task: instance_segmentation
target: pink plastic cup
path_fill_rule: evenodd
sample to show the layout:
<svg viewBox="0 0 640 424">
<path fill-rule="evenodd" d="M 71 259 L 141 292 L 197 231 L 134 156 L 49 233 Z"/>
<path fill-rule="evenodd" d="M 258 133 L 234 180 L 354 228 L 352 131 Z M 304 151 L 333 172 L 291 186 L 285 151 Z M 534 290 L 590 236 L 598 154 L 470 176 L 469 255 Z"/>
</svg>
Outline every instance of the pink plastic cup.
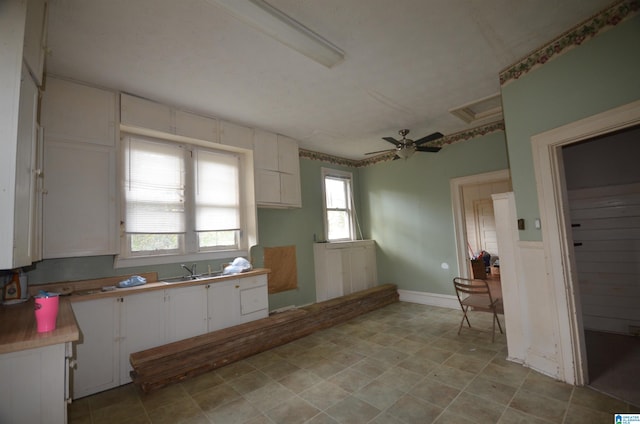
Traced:
<svg viewBox="0 0 640 424">
<path fill-rule="evenodd" d="M 41 333 L 55 330 L 59 304 L 59 298 L 56 294 L 55 296 L 45 297 L 35 297 L 35 315 L 37 326 L 37 331 Z"/>
</svg>

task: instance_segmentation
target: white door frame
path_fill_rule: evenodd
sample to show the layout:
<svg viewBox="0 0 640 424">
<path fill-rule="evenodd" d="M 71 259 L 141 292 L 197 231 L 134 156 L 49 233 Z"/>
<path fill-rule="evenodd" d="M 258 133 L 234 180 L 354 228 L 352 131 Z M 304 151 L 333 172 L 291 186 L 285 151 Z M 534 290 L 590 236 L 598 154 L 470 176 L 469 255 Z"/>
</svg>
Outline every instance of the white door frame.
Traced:
<svg viewBox="0 0 640 424">
<path fill-rule="evenodd" d="M 568 216 L 567 198 L 562 157 L 562 147 L 587 139 L 640 124 L 640 100 L 545 132 L 531 137 L 536 183 L 542 226 L 542 236 L 549 273 L 555 295 L 559 322 L 561 346 L 558 347 L 563 363 L 564 381 L 571 384 L 585 385 L 587 376 L 586 351 L 584 341 L 581 309 L 575 263 L 573 256 L 572 241 Z"/>
<path fill-rule="evenodd" d="M 496 171 L 474 175 L 455 178 L 450 180 L 450 184 L 454 222 L 454 228 L 456 239 L 456 251 L 458 267 L 458 276 L 469 278 L 469 267 L 467 266 L 468 252 L 466 230 L 464 209 L 463 186 L 473 184 L 481 184 L 504 181 L 510 180 L 510 173 L 509 169 Z"/>
</svg>

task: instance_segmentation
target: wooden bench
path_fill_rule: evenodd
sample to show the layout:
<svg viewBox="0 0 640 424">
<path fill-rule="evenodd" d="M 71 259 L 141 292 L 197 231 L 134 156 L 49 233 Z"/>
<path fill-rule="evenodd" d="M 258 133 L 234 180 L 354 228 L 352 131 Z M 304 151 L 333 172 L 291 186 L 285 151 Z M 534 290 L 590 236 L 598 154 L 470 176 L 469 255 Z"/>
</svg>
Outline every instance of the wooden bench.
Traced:
<svg viewBox="0 0 640 424">
<path fill-rule="evenodd" d="M 133 368 L 131 375 L 134 383 L 146 393 L 176 382 L 182 381 L 311 334 L 319 330 L 331 327 L 363 314 L 399 301 L 396 285 L 386 284 L 338 298 L 272 315 L 265 318 L 131 354 L 130 361 Z"/>
</svg>

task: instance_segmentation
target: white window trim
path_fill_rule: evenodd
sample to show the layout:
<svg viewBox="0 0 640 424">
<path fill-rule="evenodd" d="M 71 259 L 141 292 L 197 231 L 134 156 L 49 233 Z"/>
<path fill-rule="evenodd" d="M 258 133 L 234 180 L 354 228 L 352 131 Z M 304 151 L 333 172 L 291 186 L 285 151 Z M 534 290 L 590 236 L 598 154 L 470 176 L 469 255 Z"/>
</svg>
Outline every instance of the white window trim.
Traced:
<svg viewBox="0 0 640 424">
<path fill-rule="evenodd" d="M 354 202 L 354 182 L 353 173 L 330 168 L 325 168 L 321 168 L 322 199 L 324 234 L 324 240 L 334 243 L 353 241 L 357 239 L 356 232 L 356 220 Z M 329 240 L 328 233 L 328 227 L 327 208 L 325 182 L 325 177 L 334 177 L 344 179 L 348 179 L 350 183 L 350 197 L 349 201 L 350 229 L 351 238 L 343 239 Z"/>
<path fill-rule="evenodd" d="M 258 243 L 257 234 L 257 209 L 255 198 L 253 157 L 253 151 L 192 138 L 138 128 L 121 126 L 122 138 L 128 135 L 145 136 L 164 141 L 170 141 L 239 154 L 240 164 L 241 214 L 242 229 L 239 242 L 239 249 L 190 252 L 183 254 L 160 254 L 152 256 L 135 256 L 127 257 L 121 254 L 114 256 L 114 268 L 155 265 L 184 262 L 228 259 L 241 256 L 249 258 L 250 248 Z M 121 223 L 119 231 L 120 252 L 126 252 L 126 239 L 123 225 Z M 122 177 L 123 157 L 124 153 L 119 151 L 120 158 L 118 166 L 118 174 L 119 182 Z M 120 223 L 124 221 L 126 203 L 122 200 L 120 207 Z M 123 200 L 122 184 L 118 183 L 117 187 L 119 199 Z"/>
</svg>

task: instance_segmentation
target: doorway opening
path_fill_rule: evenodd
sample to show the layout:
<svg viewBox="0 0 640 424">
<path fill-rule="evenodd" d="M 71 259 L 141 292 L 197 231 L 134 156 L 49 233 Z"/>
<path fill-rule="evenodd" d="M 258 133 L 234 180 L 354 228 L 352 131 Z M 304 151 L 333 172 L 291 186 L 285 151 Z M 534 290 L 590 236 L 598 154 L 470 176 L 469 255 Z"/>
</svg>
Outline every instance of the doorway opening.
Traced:
<svg viewBox="0 0 640 424">
<path fill-rule="evenodd" d="M 587 344 L 592 344 L 585 335 L 585 330 L 604 326 L 605 321 L 612 326 L 611 317 L 605 317 L 610 306 L 601 305 L 594 307 L 593 296 L 605 297 L 603 291 L 621 282 L 614 277 L 617 272 L 603 272 L 596 263 L 606 257 L 614 260 L 620 257 L 633 257 L 633 251 L 624 248 L 620 251 L 607 249 L 585 254 L 588 250 L 582 249 L 583 253 L 577 253 L 577 249 L 585 246 L 585 239 L 592 248 L 601 242 L 595 239 L 615 234 L 609 226 L 614 222 L 603 216 L 597 221 L 586 223 L 581 217 L 599 212 L 586 212 L 582 206 L 592 201 L 584 201 L 585 196 L 615 193 L 626 189 L 614 188 L 615 184 L 608 184 L 603 187 L 576 188 L 574 180 L 593 181 L 593 175 L 584 176 L 595 168 L 619 167 L 619 163 L 602 161 L 608 157 L 600 153 L 599 161 L 591 165 L 573 163 L 571 157 L 585 155 L 579 149 L 581 142 L 589 151 L 596 148 L 587 141 L 607 138 L 607 148 L 612 149 L 611 138 L 640 125 L 640 100 L 532 137 L 533 155 L 542 225 L 543 243 L 548 264 L 549 275 L 555 287 L 555 301 L 558 311 L 564 380 L 569 383 L 579 385 L 591 384 L 590 363 L 600 361 L 593 350 L 589 351 Z M 587 274 L 611 274 L 602 281 L 610 281 L 603 286 Z M 618 232 L 632 238 L 635 230 L 622 229 Z M 621 151 L 620 154 L 634 156 L 629 152 Z M 616 347 L 610 346 L 606 349 L 613 352 Z M 600 345 L 602 341 L 594 341 L 594 345 Z M 621 393 L 610 393 L 621 398 Z M 563 160 L 565 156 L 569 157 L 568 163 Z M 638 403 L 639 399 L 626 401 Z M 637 266 L 637 258 L 631 261 Z M 574 243 L 584 243 L 574 247 Z M 605 227 L 598 230 L 592 227 Z M 637 214 L 631 221 L 638 219 Z M 572 227 L 574 223 L 581 227 Z M 637 279 L 633 282 L 637 287 Z"/>
<path fill-rule="evenodd" d="M 595 389 L 640 406 L 640 385 L 636 378 L 640 372 L 640 266 L 640 169 L 636 163 L 640 153 L 640 125 L 561 147 L 562 161 L 567 192 L 566 205 L 569 215 L 573 243 L 570 253 L 574 257 L 577 275 L 587 361 L 587 384 Z"/>
<path fill-rule="evenodd" d="M 490 255 L 489 266 L 485 273 L 493 296 L 502 298 L 501 283 L 499 273 L 499 247 L 497 241 L 493 207 L 492 194 L 503 193 L 511 191 L 510 172 L 507 170 L 493 172 L 451 179 L 451 186 L 458 265 L 458 276 L 466 278 L 474 277 L 469 260 L 484 251 Z"/>
</svg>

